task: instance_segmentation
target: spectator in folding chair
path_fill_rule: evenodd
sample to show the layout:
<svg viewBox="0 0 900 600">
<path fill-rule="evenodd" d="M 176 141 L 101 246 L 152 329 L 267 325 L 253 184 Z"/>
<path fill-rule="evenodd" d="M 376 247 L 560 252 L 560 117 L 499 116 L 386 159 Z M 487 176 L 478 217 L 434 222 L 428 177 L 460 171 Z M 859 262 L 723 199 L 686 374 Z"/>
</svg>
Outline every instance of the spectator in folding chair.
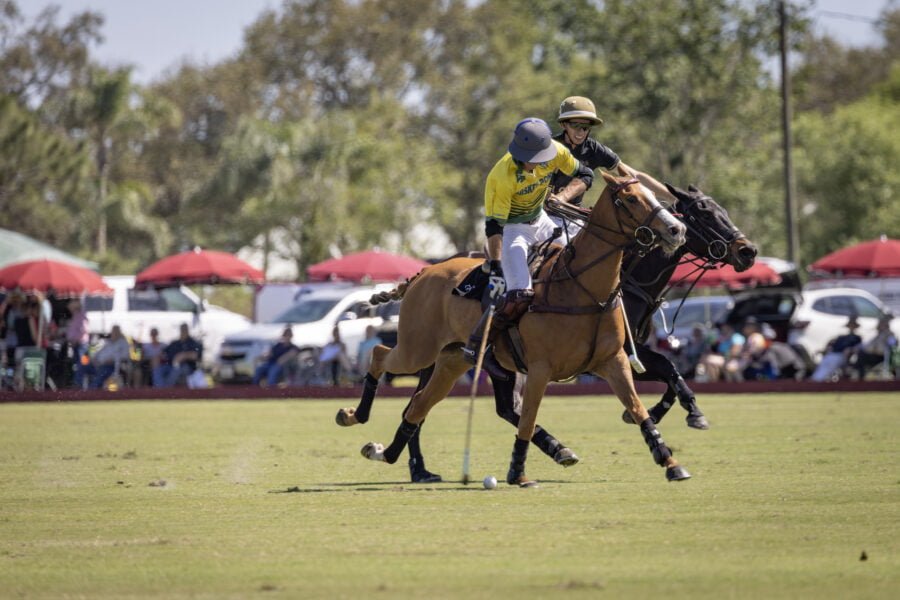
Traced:
<svg viewBox="0 0 900 600">
<path fill-rule="evenodd" d="M 154 370 L 161 365 L 166 345 L 159 340 L 159 329 L 153 326 L 149 331 L 150 341 L 141 344 L 141 356 L 136 375 L 135 385 L 139 387 L 146 384 L 152 385 L 152 375 Z"/>
<path fill-rule="evenodd" d="M 110 331 L 110 335 L 99 350 L 89 359 L 78 363 L 75 375 L 75 383 L 77 388 L 82 389 L 89 387 L 93 389 L 101 389 L 106 383 L 108 379 L 118 372 L 119 368 L 131 362 L 131 346 L 128 340 L 123 334 L 119 325 L 113 325 Z"/>
<path fill-rule="evenodd" d="M 252 381 L 253 385 L 259 385 L 264 377 L 269 387 L 277 385 L 290 369 L 289 365 L 295 364 L 301 348 L 292 343 L 293 333 L 291 326 L 286 326 L 280 339 L 270 349 L 264 357 L 264 361 L 257 366 Z"/>
<path fill-rule="evenodd" d="M 886 315 L 879 320 L 877 327 L 876 335 L 871 339 L 862 343 L 859 347 L 855 357 L 855 368 L 860 380 L 864 379 L 866 372 L 879 365 L 884 365 L 887 375 L 891 375 L 893 351 L 898 347 L 898 338 L 890 328 L 892 318 Z"/>
<path fill-rule="evenodd" d="M 202 357 L 202 346 L 198 341 L 191 337 L 187 323 L 181 323 L 180 328 L 180 338 L 167 345 L 163 353 L 166 360 L 153 371 L 153 387 L 173 387 L 182 379 L 187 383 L 188 378 L 195 372 Z"/>
<path fill-rule="evenodd" d="M 341 338 L 339 329 L 336 325 L 332 331 L 332 341 L 326 344 L 321 350 L 318 357 L 318 362 L 319 380 L 323 382 L 327 380 L 329 374 L 333 386 L 338 387 L 340 384 L 341 373 L 346 373 L 351 371 L 351 366 L 347 353 L 346 346 Z"/>
<path fill-rule="evenodd" d="M 835 380 L 835 377 L 840 378 L 843 368 L 849 364 L 849 358 L 856 352 L 857 348 L 862 342 L 861 337 L 855 332 L 860 328 L 856 316 L 851 316 L 846 325 L 848 332 L 833 339 L 829 342 L 823 355 L 822 359 L 810 379 L 817 382 Z"/>
</svg>

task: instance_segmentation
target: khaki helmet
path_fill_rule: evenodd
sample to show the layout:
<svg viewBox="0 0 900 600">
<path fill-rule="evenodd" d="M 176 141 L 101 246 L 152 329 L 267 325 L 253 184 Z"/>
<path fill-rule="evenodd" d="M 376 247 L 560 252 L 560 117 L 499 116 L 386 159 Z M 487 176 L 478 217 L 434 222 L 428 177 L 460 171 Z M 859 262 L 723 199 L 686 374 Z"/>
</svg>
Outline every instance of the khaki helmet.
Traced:
<svg viewBox="0 0 900 600">
<path fill-rule="evenodd" d="M 575 96 L 571 96 L 562 101 L 559 108 L 558 122 L 562 122 L 577 118 L 587 119 L 598 126 L 603 124 L 603 120 L 596 115 L 596 110 L 592 101 L 585 97 Z"/>
</svg>

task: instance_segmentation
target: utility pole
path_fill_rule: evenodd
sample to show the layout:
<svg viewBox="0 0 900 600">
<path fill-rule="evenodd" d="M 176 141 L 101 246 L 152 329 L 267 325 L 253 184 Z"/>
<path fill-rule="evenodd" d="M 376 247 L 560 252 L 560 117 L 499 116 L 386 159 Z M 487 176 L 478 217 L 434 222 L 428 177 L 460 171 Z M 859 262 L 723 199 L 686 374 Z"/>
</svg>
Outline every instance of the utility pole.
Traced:
<svg viewBox="0 0 900 600">
<path fill-rule="evenodd" d="M 788 260 L 794 263 L 800 269 L 800 261 L 794 187 L 794 179 L 792 161 L 792 144 L 791 121 L 792 117 L 791 102 L 791 88 L 788 61 L 789 48 L 788 41 L 786 6 L 786 0 L 779 0 L 779 24 L 781 80 L 783 145 L 783 170 L 785 198 L 786 227 Z"/>
</svg>

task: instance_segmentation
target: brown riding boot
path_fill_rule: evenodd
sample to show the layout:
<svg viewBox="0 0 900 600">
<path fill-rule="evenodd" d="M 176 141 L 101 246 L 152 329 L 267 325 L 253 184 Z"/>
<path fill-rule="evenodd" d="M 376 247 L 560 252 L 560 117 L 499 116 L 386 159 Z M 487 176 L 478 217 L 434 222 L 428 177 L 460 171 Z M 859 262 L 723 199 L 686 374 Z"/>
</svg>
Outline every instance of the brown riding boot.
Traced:
<svg viewBox="0 0 900 600">
<path fill-rule="evenodd" d="M 487 333 L 487 345 L 482 362 L 482 366 L 491 376 L 503 381 L 509 380 L 510 372 L 506 370 L 497 362 L 493 352 L 493 341 L 498 333 L 504 331 L 516 323 L 527 310 L 533 299 L 534 294 L 532 290 L 520 290 L 508 291 L 497 303 L 491 329 Z M 470 336 L 467 346 L 463 348 L 464 355 L 472 364 L 476 364 L 478 351 L 480 347 L 487 319 L 488 311 L 486 311 L 481 318 Z"/>
</svg>

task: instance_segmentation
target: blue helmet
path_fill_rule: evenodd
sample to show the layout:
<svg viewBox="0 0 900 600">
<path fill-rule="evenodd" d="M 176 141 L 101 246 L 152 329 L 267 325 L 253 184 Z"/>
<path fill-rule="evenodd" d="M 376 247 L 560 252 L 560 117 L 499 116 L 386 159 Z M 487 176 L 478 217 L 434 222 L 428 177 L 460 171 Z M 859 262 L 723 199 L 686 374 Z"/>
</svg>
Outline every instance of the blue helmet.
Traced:
<svg viewBox="0 0 900 600">
<path fill-rule="evenodd" d="M 557 146 L 553 143 L 551 130 L 545 121 L 535 118 L 526 118 L 516 125 L 513 138 L 508 148 L 511 155 L 517 160 L 528 163 L 544 163 L 554 158 L 557 153 Z"/>
</svg>

